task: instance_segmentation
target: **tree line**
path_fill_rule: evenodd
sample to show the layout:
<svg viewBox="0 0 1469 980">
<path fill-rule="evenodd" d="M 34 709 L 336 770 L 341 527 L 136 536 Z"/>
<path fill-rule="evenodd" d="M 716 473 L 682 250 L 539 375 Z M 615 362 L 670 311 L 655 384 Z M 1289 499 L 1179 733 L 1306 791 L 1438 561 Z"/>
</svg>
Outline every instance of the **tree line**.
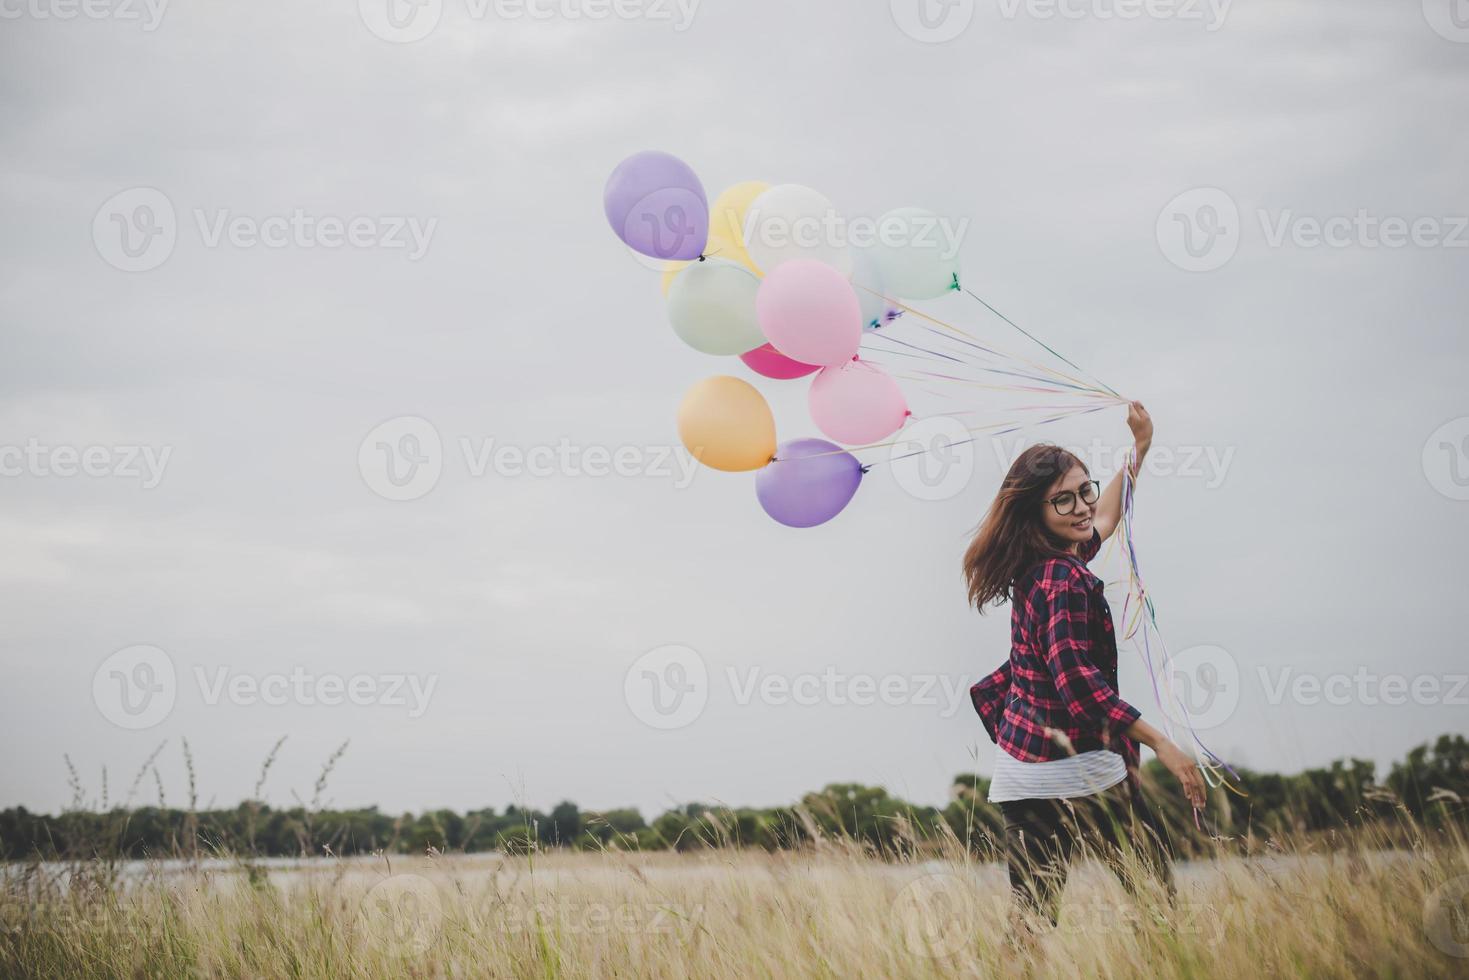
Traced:
<svg viewBox="0 0 1469 980">
<path fill-rule="evenodd" d="M 1003 825 L 998 808 L 987 803 L 988 778 L 962 773 L 953 783 L 950 802 L 942 808 L 908 803 L 877 787 L 840 783 L 806 794 L 794 805 L 769 808 L 734 808 L 693 803 L 664 812 L 648 822 L 636 808 L 588 811 L 567 800 L 546 811 L 512 805 L 460 813 L 445 809 L 396 816 L 372 807 L 338 810 L 304 806 L 277 808 L 251 799 L 231 809 L 71 807 L 56 815 L 34 814 L 20 806 L 0 811 L 0 857 L 7 861 L 202 857 L 210 855 L 268 857 L 445 852 L 525 852 L 533 848 L 680 850 L 732 846 L 777 850 L 803 847 L 820 838 L 847 838 L 883 855 L 914 852 L 949 835 L 980 853 L 993 857 Z M 1436 827 L 1465 820 L 1469 788 L 1469 740 L 1447 735 L 1412 750 L 1379 781 L 1373 762 L 1351 758 L 1289 776 L 1238 769 L 1243 796 L 1216 787 L 1204 819 L 1196 825 L 1171 775 L 1154 760 L 1144 766 L 1144 784 L 1185 854 L 1226 840 L 1252 841 L 1341 830 L 1367 822 L 1393 821 L 1399 826 Z"/>
</svg>

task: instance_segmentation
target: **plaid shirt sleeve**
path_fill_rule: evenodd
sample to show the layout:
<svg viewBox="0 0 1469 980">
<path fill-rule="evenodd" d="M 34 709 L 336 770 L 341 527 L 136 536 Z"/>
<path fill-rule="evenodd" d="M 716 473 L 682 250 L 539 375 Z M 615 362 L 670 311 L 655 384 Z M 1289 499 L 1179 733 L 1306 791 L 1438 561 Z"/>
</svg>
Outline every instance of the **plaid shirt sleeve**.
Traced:
<svg viewBox="0 0 1469 980">
<path fill-rule="evenodd" d="M 998 743 L 999 739 L 997 728 L 1011 684 L 1011 665 L 1008 658 L 1000 667 L 970 688 L 971 699 L 985 729 L 992 741 Z"/>
<path fill-rule="evenodd" d="M 1057 692 L 1072 717 L 1102 729 L 1104 733 L 1120 734 L 1140 717 L 1140 711 L 1121 699 L 1089 657 L 1091 641 L 1088 628 L 1089 592 L 1074 572 L 1059 578 L 1040 591 L 1038 598 L 1041 648 Z"/>
</svg>

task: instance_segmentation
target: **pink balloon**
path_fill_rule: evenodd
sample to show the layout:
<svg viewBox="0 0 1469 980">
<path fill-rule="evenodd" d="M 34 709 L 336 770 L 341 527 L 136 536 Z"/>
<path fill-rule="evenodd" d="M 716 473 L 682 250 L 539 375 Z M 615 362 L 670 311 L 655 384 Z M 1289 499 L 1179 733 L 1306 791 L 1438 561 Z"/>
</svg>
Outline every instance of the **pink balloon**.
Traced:
<svg viewBox="0 0 1469 980">
<path fill-rule="evenodd" d="M 780 380 L 794 379 L 810 374 L 820 369 L 818 365 L 805 364 L 791 359 L 782 354 L 768 343 L 739 355 L 742 361 L 755 372 L 763 376 Z"/>
<path fill-rule="evenodd" d="M 862 317 L 859 301 L 849 281 L 837 270 L 821 262 L 808 259 L 795 259 L 781 264 L 765 276 L 757 293 L 756 308 L 760 326 L 767 339 L 780 353 L 799 362 L 824 366 L 841 365 L 856 354 L 862 337 Z"/>
<path fill-rule="evenodd" d="M 823 368 L 813 379 L 808 398 L 813 421 L 827 438 L 849 445 L 875 443 L 896 432 L 910 413 L 904 395 L 895 381 L 878 366 L 854 358 L 843 366 Z"/>
</svg>

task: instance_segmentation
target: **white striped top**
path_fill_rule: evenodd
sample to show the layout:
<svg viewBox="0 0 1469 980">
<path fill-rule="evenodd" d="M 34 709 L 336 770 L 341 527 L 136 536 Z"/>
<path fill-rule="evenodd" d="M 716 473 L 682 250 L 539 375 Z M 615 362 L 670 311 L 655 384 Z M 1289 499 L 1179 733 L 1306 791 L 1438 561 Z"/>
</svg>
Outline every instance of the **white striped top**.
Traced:
<svg viewBox="0 0 1469 980">
<path fill-rule="evenodd" d="M 1052 799 L 1071 798 L 1095 794 L 1120 783 L 1127 777 L 1125 762 L 1119 754 L 1106 750 L 1093 750 L 1051 761 L 1027 762 L 1016 759 L 1003 749 L 998 749 L 988 799 L 991 803 L 1008 802 L 1029 799 Z"/>
</svg>

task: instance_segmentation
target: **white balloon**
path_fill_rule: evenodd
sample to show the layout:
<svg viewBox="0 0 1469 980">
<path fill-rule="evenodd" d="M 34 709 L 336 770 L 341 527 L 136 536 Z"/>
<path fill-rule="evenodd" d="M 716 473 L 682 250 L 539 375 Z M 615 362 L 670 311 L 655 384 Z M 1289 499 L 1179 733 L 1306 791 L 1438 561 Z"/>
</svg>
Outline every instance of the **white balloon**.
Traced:
<svg viewBox="0 0 1469 980">
<path fill-rule="evenodd" d="M 688 345 L 704 353 L 716 355 L 737 355 L 761 346 L 766 342 L 756 314 L 756 299 L 761 281 L 742 264 L 724 259 L 710 258 L 691 263 L 674 278 L 668 295 L 668 314 L 675 332 Z"/>
<path fill-rule="evenodd" d="M 744 234 L 746 248 L 763 275 L 792 259 L 809 259 L 825 263 L 848 277 L 852 272 L 852 260 L 847 241 L 848 230 L 843 215 L 839 214 L 830 200 L 811 188 L 795 184 L 782 184 L 770 188 L 753 201 L 747 213 Z"/>
<path fill-rule="evenodd" d="M 939 232 L 942 227 L 938 216 L 921 208 L 896 208 L 879 219 L 877 244 L 873 248 L 873 256 L 890 294 L 902 299 L 925 299 L 938 297 L 957 287 L 959 268 L 957 244 Z"/>
</svg>

